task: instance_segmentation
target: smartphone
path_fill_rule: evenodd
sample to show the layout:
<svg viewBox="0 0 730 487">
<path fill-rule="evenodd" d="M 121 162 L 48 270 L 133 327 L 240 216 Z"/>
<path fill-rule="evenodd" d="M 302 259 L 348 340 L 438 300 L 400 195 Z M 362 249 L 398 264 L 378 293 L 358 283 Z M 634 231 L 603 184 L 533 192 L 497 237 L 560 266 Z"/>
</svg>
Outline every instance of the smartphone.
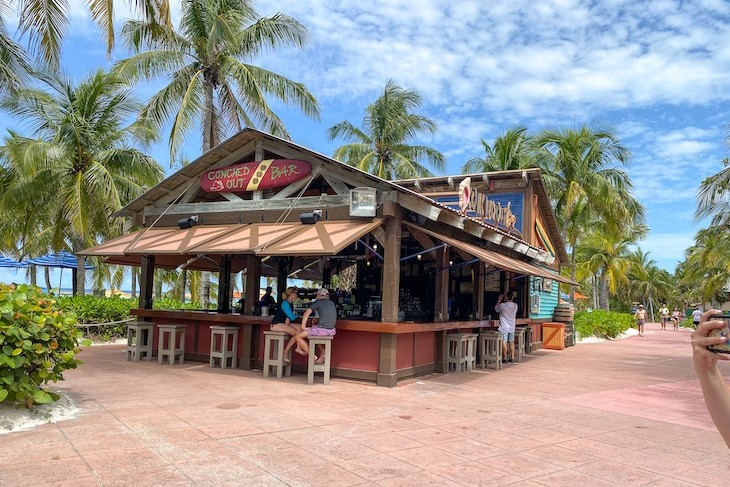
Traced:
<svg viewBox="0 0 730 487">
<path fill-rule="evenodd" d="M 724 336 L 730 339 L 730 314 L 725 313 L 723 314 L 713 315 L 709 318 L 712 320 L 722 320 L 726 323 L 724 328 L 716 329 L 711 330 L 708 335 L 710 337 Z M 710 351 L 721 353 L 730 353 L 730 342 L 726 341 L 725 343 L 713 345 L 707 347 Z"/>
</svg>

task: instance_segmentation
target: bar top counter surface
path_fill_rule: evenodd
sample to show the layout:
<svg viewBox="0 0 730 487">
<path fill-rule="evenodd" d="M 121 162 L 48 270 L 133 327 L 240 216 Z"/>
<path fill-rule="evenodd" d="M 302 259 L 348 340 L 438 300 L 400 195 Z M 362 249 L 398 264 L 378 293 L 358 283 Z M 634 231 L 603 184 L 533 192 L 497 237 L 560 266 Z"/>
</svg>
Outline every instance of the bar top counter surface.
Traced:
<svg viewBox="0 0 730 487">
<path fill-rule="evenodd" d="M 344 318 L 336 321 L 336 329 L 341 330 L 399 334 L 474 328 L 495 328 L 498 324 L 498 320 L 465 321 L 432 322 L 428 323 L 402 322 L 383 322 Z M 243 315 L 234 313 L 226 314 L 215 311 L 131 309 L 131 314 L 154 321 L 155 318 L 174 319 L 189 321 L 252 325 L 267 325 L 271 323 L 272 316 L 265 316 Z M 528 319 L 518 319 L 516 324 L 528 324 L 535 321 Z"/>
</svg>

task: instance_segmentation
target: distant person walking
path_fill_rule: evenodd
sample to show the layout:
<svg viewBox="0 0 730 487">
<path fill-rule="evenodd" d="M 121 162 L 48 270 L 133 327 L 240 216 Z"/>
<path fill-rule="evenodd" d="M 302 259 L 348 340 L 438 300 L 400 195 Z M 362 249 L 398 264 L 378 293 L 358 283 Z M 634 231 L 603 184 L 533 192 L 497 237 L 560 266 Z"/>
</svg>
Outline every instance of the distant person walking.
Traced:
<svg viewBox="0 0 730 487">
<path fill-rule="evenodd" d="M 660 308 L 659 310 L 661 321 L 661 329 L 664 330 L 666 329 L 666 325 L 669 318 L 670 312 L 665 303 L 663 303 Z"/>
<path fill-rule="evenodd" d="M 639 336 L 643 336 L 644 332 L 644 327 L 646 320 L 646 312 L 643 305 L 639 305 L 639 307 L 636 312 L 634 316 L 635 320 L 636 320 L 637 326 L 639 332 Z"/>
<path fill-rule="evenodd" d="M 677 308 L 674 308 L 672 315 L 673 327 L 674 331 L 678 331 L 678 324 L 681 318 L 681 315 Z"/>
<path fill-rule="evenodd" d="M 518 308 L 517 304 L 513 302 L 513 296 L 512 291 L 499 296 L 494 310 L 499 314 L 499 330 L 503 337 L 502 345 L 503 349 L 502 360 L 503 363 L 514 361 L 515 351 L 515 346 L 514 339 L 516 324 L 516 316 Z M 508 347 L 511 354 L 508 357 Z"/>
<path fill-rule="evenodd" d="M 696 306 L 692 313 L 693 321 L 694 328 L 697 329 L 700 323 L 702 315 L 702 312 L 700 311 L 698 306 Z"/>
</svg>

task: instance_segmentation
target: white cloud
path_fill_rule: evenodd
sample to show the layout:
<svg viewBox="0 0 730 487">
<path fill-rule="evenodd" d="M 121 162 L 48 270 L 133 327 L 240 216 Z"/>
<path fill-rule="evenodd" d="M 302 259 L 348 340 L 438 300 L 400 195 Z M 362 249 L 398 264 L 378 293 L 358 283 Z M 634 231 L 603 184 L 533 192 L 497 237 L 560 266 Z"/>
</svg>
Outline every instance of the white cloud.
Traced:
<svg viewBox="0 0 730 487">
<path fill-rule="evenodd" d="M 683 232 L 653 233 L 647 238 L 637 244 L 645 251 L 650 251 L 649 257 L 658 261 L 668 262 L 669 261 L 678 262 L 683 260 L 685 255 L 685 250 L 691 246 L 694 242 L 694 229 L 688 228 Z"/>
</svg>

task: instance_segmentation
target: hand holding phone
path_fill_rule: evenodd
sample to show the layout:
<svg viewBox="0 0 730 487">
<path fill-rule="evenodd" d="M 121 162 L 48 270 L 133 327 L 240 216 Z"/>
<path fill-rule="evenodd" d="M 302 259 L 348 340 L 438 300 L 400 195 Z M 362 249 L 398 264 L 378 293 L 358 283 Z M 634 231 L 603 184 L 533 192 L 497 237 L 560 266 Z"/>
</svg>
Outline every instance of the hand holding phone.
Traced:
<svg viewBox="0 0 730 487">
<path fill-rule="evenodd" d="M 726 313 L 709 316 L 711 320 L 723 320 L 725 324 L 725 327 L 717 329 L 713 329 L 708 333 L 707 337 L 718 337 L 722 336 L 730 340 L 730 314 Z M 708 350 L 719 353 L 726 353 L 730 354 L 730 343 L 726 339 L 725 343 L 706 346 Z"/>
</svg>

